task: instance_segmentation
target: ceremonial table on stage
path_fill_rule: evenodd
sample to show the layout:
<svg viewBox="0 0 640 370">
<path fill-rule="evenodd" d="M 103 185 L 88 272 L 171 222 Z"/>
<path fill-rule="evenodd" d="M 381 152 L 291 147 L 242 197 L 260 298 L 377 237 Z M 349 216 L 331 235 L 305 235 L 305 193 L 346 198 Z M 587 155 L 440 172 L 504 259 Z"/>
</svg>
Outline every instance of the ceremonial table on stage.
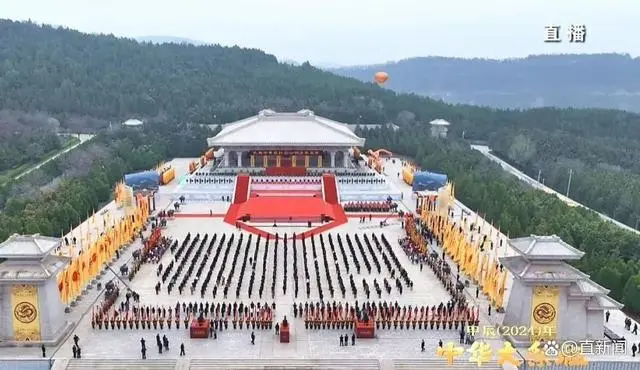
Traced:
<svg viewBox="0 0 640 370">
<path fill-rule="evenodd" d="M 208 338 L 209 334 L 210 322 L 207 320 L 203 320 L 199 321 L 198 319 L 194 319 L 191 321 L 190 332 L 190 338 Z"/>
<path fill-rule="evenodd" d="M 371 319 L 367 322 L 356 320 L 355 325 L 355 333 L 357 338 L 374 338 L 375 334 L 375 321 Z"/>
<path fill-rule="evenodd" d="M 281 324 L 280 333 L 280 342 L 283 343 L 289 343 L 290 339 L 290 328 L 288 324 L 287 325 Z"/>
</svg>

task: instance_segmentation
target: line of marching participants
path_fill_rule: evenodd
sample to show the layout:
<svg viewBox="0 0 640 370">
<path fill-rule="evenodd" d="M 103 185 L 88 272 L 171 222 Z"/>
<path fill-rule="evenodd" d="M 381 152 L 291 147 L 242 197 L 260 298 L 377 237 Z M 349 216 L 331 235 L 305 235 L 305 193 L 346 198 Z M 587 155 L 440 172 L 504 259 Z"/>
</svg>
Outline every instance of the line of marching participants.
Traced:
<svg viewBox="0 0 640 370">
<path fill-rule="evenodd" d="M 483 235 L 484 221 L 476 216 L 475 221 L 468 223 L 468 218 L 462 216 L 458 222 L 452 219 L 454 213 L 448 214 L 448 210 L 438 212 L 435 200 L 423 200 L 420 218 L 407 215 L 405 226 L 408 236 L 411 241 L 424 256 L 427 252 L 427 245 L 435 242 L 442 247 L 442 253 L 440 257 L 434 250 L 430 254 L 429 262 L 433 266 L 442 266 L 442 272 L 450 283 L 454 284 L 451 278 L 450 266 L 446 261 L 448 256 L 456 266 L 455 291 L 461 292 L 464 288 L 461 278 L 465 275 L 478 286 L 475 294 L 477 299 L 481 291 L 486 296 L 490 303 L 487 308 L 490 316 L 492 307 L 499 311 L 504 309 L 504 304 L 508 273 L 500 263 L 498 257 L 500 249 L 504 248 L 503 239 L 498 229 L 497 234 L 499 241 L 494 246 L 493 235 L 495 229 L 491 227 L 488 235 Z"/>
<path fill-rule="evenodd" d="M 362 319 L 366 315 L 375 321 L 377 329 L 406 329 L 457 329 L 466 325 L 479 325 L 479 313 L 477 307 L 468 307 L 465 303 L 453 301 L 441 303 L 437 306 L 417 306 L 405 305 L 401 306 L 396 302 L 368 302 L 360 306 L 357 302 L 351 305 L 347 303 L 328 303 L 320 302 L 312 303 L 306 302 L 303 307 L 302 303 L 294 304 L 294 318 L 299 317 L 304 319 L 306 329 L 352 329 L 356 318 Z"/>
<path fill-rule="evenodd" d="M 111 306 L 107 307 L 100 304 L 94 307 L 91 322 L 93 329 L 113 330 L 136 329 L 165 329 L 179 328 L 189 329 L 191 321 L 197 318 L 201 318 L 210 321 L 210 330 L 214 331 L 223 330 L 228 330 L 230 324 L 233 329 L 258 329 L 267 330 L 273 328 L 273 313 L 275 309 L 275 303 L 270 304 L 257 302 L 247 304 L 234 302 L 233 304 L 224 302 L 189 303 L 179 302 L 173 307 L 161 305 L 139 305 L 139 302 L 134 302 L 127 299 L 117 308 Z"/>
</svg>

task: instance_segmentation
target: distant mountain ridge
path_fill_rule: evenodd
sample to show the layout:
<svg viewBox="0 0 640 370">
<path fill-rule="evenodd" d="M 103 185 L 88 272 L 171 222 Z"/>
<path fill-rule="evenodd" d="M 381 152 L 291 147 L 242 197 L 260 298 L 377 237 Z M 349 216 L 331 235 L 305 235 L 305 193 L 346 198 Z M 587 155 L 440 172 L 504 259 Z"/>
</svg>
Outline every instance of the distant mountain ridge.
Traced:
<svg viewBox="0 0 640 370">
<path fill-rule="evenodd" d="M 332 68 L 326 69 L 336 74 L 370 82 L 377 71 L 387 72 L 390 77 L 385 87 L 401 92 L 414 93 L 452 103 L 461 103 L 511 109 L 522 109 L 546 106 L 588 108 L 609 108 L 640 112 L 640 59 L 624 54 L 568 54 L 564 55 L 536 55 L 525 58 L 504 60 L 448 58 L 444 57 L 418 57 L 385 64 Z"/>
<path fill-rule="evenodd" d="M 210 44 L 210 43 L 198 40 L 191 39 L 187 38 L 170 36 L 143 36 L 139 37 L 134 38 L 140 42 L 150 42 L 156 44 L 172 43 L 179 44 L 191 44 L 197 46 Z"/>
</svg>

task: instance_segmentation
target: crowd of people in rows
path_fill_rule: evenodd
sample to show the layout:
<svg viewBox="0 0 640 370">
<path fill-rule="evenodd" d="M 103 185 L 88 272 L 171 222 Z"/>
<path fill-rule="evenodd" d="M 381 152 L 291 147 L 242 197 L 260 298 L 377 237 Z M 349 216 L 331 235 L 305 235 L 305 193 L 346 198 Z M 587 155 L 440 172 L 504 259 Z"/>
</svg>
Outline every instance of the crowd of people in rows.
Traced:
<svg viewBox="0 0 640 370">
<path fill-rule="evenodd" d="M 321 177 L 303 176 L 275 176 L 273 177 L 252 177 L 252 183 L 255 184 L 321 184 Z"/>
<path fill-rule="evenodd" d="M 343 209 L 347 212 L 360 212 L 371 213 L 396 212 L 398 209 L 398 203 L 391 201 L 358 201 L 356 202 L 347 202 L 343 204 Z"/>
<path fill-rule="evenodd" d="M 336 271 L 338 288 L 342 298 L 346 298 L 347 290 L 344 277 L 348 276 L 350 291 L 355 299 L 358 293 L 358 287 L 353 276 L 353 272 L 360 274 L 365 268 L 370 275 L 374 269 L 378 274 L 382 273 L 382 265 L 378 257 L 379 253 L 386 270 L 391 276 L 390 280 L 395 283 L 395 287 L 401 295 L 405 288 L 412 289 L 414 284 L 408 277 L 407 273 L 400 263 L 384 234 L 379 238 L 373 233 L 370 239 L 366 234 L 362 236 L 362 241 L 358 234 L 354 234 L 353 238 L 347 233 L 344 244 L 341 234 L 337 234 L 337 243 L 335 243 L 332 234 L 327 235 L 329 248 L 326 247 L 324 235 L 320 233 L 319 238 L 323 264 L 326 275 L 325 279 L 330 297 L 334 299 L 336 292 L 333 283 L 333 279 L 329 271 L 329 266 L 333 265 Z M 315 279 L 319 298 L 323 301 L 325 294 L 320 273 L 315 237 L 311 237 L 311 249 L 315 270 Z M 307 299 L 311 294 L 311 280 L 307 260 L 307 247 L 305 239 L 302 239 L 302 249 L 304 265 L 304 277 Z M 294 297 L 298 298 L 299 284 L 295 242 L 294 238 Z M 372 292 L 370 286 L 364 278 L 362 284 L 362 290 L 368 300 Z M 390 294 L 393 288 L 388 279 L 384 277 L 383 281 L 385 293 Z M 373 284 L 376 293 L 381 298 L 383 290 L 375 278 Z M 355 266 L 350 266 L 345 249 L 345 243 Z M 341 270 L 338 253 L 340 253 L 345 271 Z M 362 266 L 357 256 L 356 249 L 362 257 Z M 327 257 L 330 252 L 331 264 Z"/>
<path fill-rule="evenodd" d="M 413 284 L 385 236 L 352 234 L 340 235 L 322 234 L 300 240 L 296 236 L 280 238 L 279 234 L 272 240 L 249 234 L 214 234 L 213 236 L 188 233 L 182 242 L 173 241 L 169 249 L 173 256 L 167 266 L 159 264 L 157 268 L 158 281 L 155 288 L 157 295 L 165 288 L 168 295 L 176 289 L 181 296 L 187 288 L 192 295 L 199 289 L 200 297 L 204 299 L 212 283 L 211 297 L 215 299 L 221 293 L 223 300 L 234 294 L 236 299 L 240 298 L 243 286 L 248 275 L 248 286 L 244 284 L 248 298 L 269 296 L 275 299 L 277 282 L 282 279 L 281 287 L 283 296 L 287 294 L 288 264 L 289 253 L 293 252 L 293 295 L 297 298 L 301 292 L 310 298 L 313 279 L 320 298 L 339 295 L 345 298 L 348 291 L 355 299 L 360 291 L 368 298 L 373 294 L 381 298 L 383 293 L 390 294 L 394 289 L 401 293 L 406 289 L 412 289 Z M 355 275 L 365 271 L 381 273 L 384 268 L 391 276 L 367 282 L 365 278 L 357 285 Z M 284 258 L 283 273 L 280 278 L 277 273 L 280 254 Z M 298 264 L 298 253 L 302 253 L 303 267 Z M 265 287 L 268 275 L 272 275 L 270 287 Z M 267 266 L 269 252 L 273 256 L 271 265 Z M 229 291 L 235 282 L 235 292 Z M 334 268 L 335 274 L 328 273 Z M 263 272 L 259 273 L 260 264 Z"/>
<path fill-rule="evenodd" d="M 385 184 L 386 182 L 385 178 L 368 176 L 359 177 L 355 177 L 349 176 L 351 177 L 339 177 L 337 180 L 339 184 Z"/>
<path fill-rule="evenodd" d="M 377 329 L 392 329 L 411 329 L 463 329 L 465 325 L 477 326 L 479 322 L 479 313 L 477 308 L 470 307 L 464 302 L 457 300 L 452 300 L 446 303 L 442 302 L 437 306 L 422 306 L 400 305 L 396 302 L 366 302 L 360 306 L 357 301 L 353 304 L 337 302 L 328 303 L 322 302 L 310 302 L 294 304 L 293 310 L 294 318 L 299 317 L 304 320 L 306 329 L 352 329 L 356 318 L 366 321 L 370 319 L 374 320 Z"/>
<path fill-rule="evenodd" d="M 375 177 L 377 173 L 370 171 L 351 171 L 337 170 L 334 172 L 336 176 L 341 177 L 349 177 L 368 178 Z"/>
<path fill-rule="evenodd" d="M 208 320 L 212 331 L 227 330 L 231 327 L 235 329 L 271 329 L 273 325 L 273 313 L 276 307 L 275 303 L 270 304 L 257 302 L 248 304 L 240 303 L 188 302 L 176 303 L 175 307 L 160 305 L 140 305 L 138 301 L 131 302 L 127 300 L 120 303 L 119 307 L 111 307 L 105 311 L 103 306 L 96 306 L 93 311 L 92 318 L 92 327 L 105 330 L 136 329 L 173 329 L 180 329 L 182 323 L 184 329 L 188 329 L 192 320 Z"/>
<path fill-rule="evenodd" d="M 186 181 L 187 183 L 200 184 L 230 184 L 235 181 L 235 177 L 221 177 L 216 174 L 208 172 L 197 172 L 192 176 L 187 178 Z"/>
</svg>

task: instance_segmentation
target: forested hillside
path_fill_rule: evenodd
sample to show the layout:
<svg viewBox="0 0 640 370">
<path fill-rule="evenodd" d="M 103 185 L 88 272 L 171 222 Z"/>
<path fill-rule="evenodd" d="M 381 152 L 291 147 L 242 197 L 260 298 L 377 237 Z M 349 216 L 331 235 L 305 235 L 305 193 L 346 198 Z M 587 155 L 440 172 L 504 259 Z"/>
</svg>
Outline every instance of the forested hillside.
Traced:
<svg viewBox="0 0 640 370">
<path fill-rule="evenodd" d="M 48 153 L 54 152 L 62 147 L 62 142 L 58 135 L 59 121 L 42 114 L 24 114 L 3 110 L 0 113 L 0 174 L 13 168 L 19 167 L 24 164 L 36 162 L 41 159 Z"/>
<path fill-rule="evenodd" d="M 541 180 L 547 185 L 564 194 L 567 189 L 570 171 L 572 171 L 570 191 L 570 197 L 617 220 L 637 228 L 640 220 L 640 140 L 638 136 L 640 129 L 637 120 L 624 113 L 609 112 L 614 119 L 608 127 L 591 126 L 584 130 L 574 130 L 564 127 L 560 122 L 556 128 L 533 128 L 524 130 L 513 127 L 499 130 L 489 136 L 489 144 L 498 156 L 512 163 L 534 178 L 540 174 Z"/>
<path fill-rule="evenodd" d="M 328 69 L 334 73 L 368 82 L 372 80 L 373 74 L 379 71 L 386 71 L 391 77 L 386 86 L 399 92 L 414 93 L 453 103 L 471 104 L 506 109 L 540 107 L 545 106 L 589 108 L 609 108 L 640 112 L 640 59 L 620 54 L 595 54 L 591 55 L 538 55 L 525 58 L 504 60 L 447 58 L 443 57 L 418 57 L 380 65 Z"/>
<path fill-rule="evenodd" d="M 550 196 L 524 188 L 468 148 L 468 142 L 460 139 L 482 140 L 534 170 L 539 165 L 555 166 L 542 172 L 551 182 L 553 169 L 560 174 L 573 167 L 576 196 L 611 194 L 601 202 L 601 207 L 619 207 L 623 202 L 614 195 L 627 194 L 635 208 L 634 193 L 622 191 L 635 181 L 640 134 L 640 117 L 630 113 L 603 110 L 539 109 L 520 112 L 450 105 L 414 95 L 403 95 L 324 72 L 307 65 L 296 67 L 278 63 L 274 57 L 259 51 L 215 46 L 155 45 L 107 36 L 88 35 L 73 31 L 0 20 L 0 107 L 17 111 L 46 112 L 68 127 L 86 124 L 102 130 L 96 139 L 15 183 L 0 188 L 0 238 L 14 232 L 57 234 L 66 230 L 109 199 L 112 186 L 125 172 L 151 167 L 159 161 L 175 156 L 196 156 L 202 152 L 207 134 L 198 124 L 226 122 L 252 115 L 262 108 L 291 111 L 307 108 L 327 117 L 352 123 L 376 123 L 392 121 L 403 127 L 398 133 L 388 132 L 367 133 L 369 146 L 383 146 L 416 158 L 424 167 L 447 172 L 456 181 L 459 197 L 472 208 L 480 210 L 512 236 L 555 233 L 588 253 L 579 266 L 640 312 L 638 265 L 640 246 L 638 237 L 602 221 L 590 212 L 569 208 Z M 451 143 L 430 141 L 426 123 L 437 117 L 452 122 Z M 108 122 L 118 122 L 131 116 L 144 117 L 147 123 L 142 132 L 119 129 L 103 130 Z M 621 181 L 579 183 L 585 170 L 602 177 L 616 172 Z M 584 170 L 574 164 L 582 162 Z"/>
<path fill-rule="evenodd" d="M 101 133 L 91 141 L 86 143 L 15 182 L 0 187 L 0 241 L 14 233 L 37 233 L 55 236 L 67 231 L 73 226 L 77 225 L 103 204 L 111 200 L 114 183 L 121 180 L 124 173 L 152 168 L 163 160 L 178 156 L 185 157 L 198 157 L 205 147 L 208 130 L 196 125 L 177 124 L 173 122 L 151 122 L 152 126 L 144 130 L 119 128 Z"/>
<path fill-rule="evenodd" d="M 367 138 L 367 146 L 373 149 L 383 147 L 413 158 L 422 168 L 447 173 L 456 185 L 456 197 L 469 207 L 480 212 L 485 218 L 511 237 L 531 235 L 559 235 L 565 241 L 587 253 L 575 266 L 590 275 L 597 282 L 611 290 L 611 296 L 622 302 L 631 310 L 640 313 L 640 237 L 603 220 L 596 214 L 581 208 L 569 207 L 554 196 L 530 188 L 505 172 L 498 166 L 469 148 L 466 142 L 449 142 L 431 139 L 428 130 L 415 126 L 395 132 L 390 130 L 368 130 L 361 133 Z"/>
</svg>

